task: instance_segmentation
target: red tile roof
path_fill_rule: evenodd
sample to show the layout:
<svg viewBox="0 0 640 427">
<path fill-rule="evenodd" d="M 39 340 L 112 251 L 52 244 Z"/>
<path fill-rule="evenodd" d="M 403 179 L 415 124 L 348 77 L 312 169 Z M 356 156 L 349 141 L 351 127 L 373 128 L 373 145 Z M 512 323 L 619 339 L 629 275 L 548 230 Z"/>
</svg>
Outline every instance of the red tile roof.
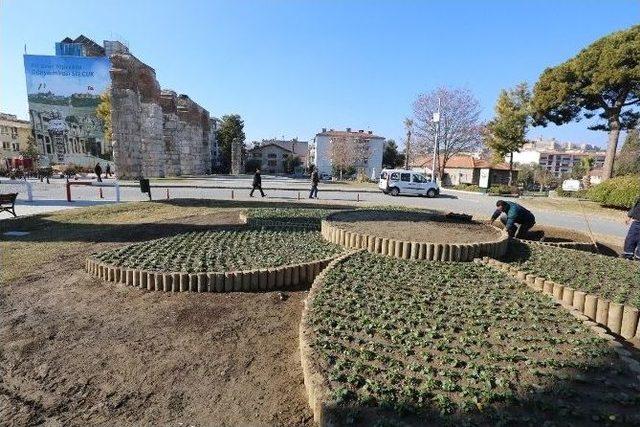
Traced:
<svg viewBox="0 0 640 427">
<path fill-rule="evenodd" d="M 461 155 L 453 156 L 447 160 L 446 168 L 467 169 L 474 169 L 487 168 L 495 170 L 509 170 L 509 164 L 505 163 L 493 163 L 487 160 L 475 158 L 471 156 Z M 426 167 L 430 168 L 432 164 L 432 157 L 422 156 L 417 158 L 411 162 L 412 166 L 417 167 Z M 514 165 L 514 170 L 518 170 L 517 169 Z M 441 160 L 442 162 L 442 155 Z"/>
</svg>

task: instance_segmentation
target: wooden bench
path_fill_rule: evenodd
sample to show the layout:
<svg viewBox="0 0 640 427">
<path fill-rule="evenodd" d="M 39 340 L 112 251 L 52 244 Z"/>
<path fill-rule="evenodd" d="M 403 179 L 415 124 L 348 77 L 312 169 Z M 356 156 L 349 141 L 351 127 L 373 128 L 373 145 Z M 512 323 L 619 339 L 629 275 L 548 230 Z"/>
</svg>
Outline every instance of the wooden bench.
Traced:
<svg viewBox="0 0 640 427">
<path fill-rule="evenodd" d="M 15 203 L 18 193 L 10 193 L 6 194 L 0 194 L 0 213 L 5 211 L 11 213 L 15 217 L 17 217 L 15 210 Z"/>
</svg>

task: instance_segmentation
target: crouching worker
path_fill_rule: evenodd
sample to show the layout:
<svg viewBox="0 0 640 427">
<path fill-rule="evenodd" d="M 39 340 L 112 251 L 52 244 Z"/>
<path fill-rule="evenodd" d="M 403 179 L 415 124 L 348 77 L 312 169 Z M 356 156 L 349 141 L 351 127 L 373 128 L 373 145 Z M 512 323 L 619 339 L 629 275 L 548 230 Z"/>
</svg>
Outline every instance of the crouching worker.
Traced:
<svg viewBox="0 0 640 427">
<path fill-rule="evenodd" d="M 624 244 L 624 251 L 621 256 L 628 259 L 636 259 L 640 260 L 640 199 L 639 197 L 634 206 L 632 206 L 628 213 L 628 217 L 626 223 L 630 225 Z"/>
<path fill-rule="evenodd" d="M 508 233 L 510 237 L 518 237 L 523 235 L 535 225 L 535 217 L 530 211 L 517 203 L 508 201 L 498 200 L 496 203 L 497 209 L 492 215 L 490 223 L 493 223 L 498 217 L 505 226 L 505 229 Z"/>
</svg>

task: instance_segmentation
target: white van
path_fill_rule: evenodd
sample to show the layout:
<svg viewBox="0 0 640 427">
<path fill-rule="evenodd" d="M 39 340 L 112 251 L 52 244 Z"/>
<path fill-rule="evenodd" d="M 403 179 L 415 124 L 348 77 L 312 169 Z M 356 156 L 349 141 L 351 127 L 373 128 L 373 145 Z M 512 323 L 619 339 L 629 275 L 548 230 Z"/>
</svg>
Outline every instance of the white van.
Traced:
<svg viewBox="0 0 640 427">
<path fill-rule="evenodd" d="M 430 197 L 436 197 L 440 191 L 437 183 L 432 181 L 423 174 L 415 171 L 400 169 L 383 169 L 380 175 L 379 184 L 379 188 L 386 194 L 390 194 L 395 197 L 400 194 L 419 195 Z"/>
</svg>

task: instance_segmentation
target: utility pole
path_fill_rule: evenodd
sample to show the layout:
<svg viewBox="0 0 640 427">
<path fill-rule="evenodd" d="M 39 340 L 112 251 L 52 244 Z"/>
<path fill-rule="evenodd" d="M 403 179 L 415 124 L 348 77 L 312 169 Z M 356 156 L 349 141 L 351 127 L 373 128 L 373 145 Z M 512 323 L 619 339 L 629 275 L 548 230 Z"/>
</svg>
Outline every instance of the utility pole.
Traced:
<svg viewBox="0 0 640 427">
<path fill-rule="evenodd" d="M 433 121 L 436 126 L 436 131 L 434 139 L 433 155 L 432 162 L 432 180 L 435 184 L 437 182 L 436 177 L 436 159 L 439 154 L 438 139 L 440 127 L 440 114 L 441 102 L 439 97 L 438 99 L 438 111 L 433 114 Z"/>
<path fill-rule="evenodd" d="M 408 171 L 410 163 L 409 161 L 410 153 L 411 134 L 413 122 L 413 120 L 406 118 L 404 122 L 405 127 L 407 132 L 407 137 L 405 151 L 405 162 L 404 169 Z"/>
</svg>

